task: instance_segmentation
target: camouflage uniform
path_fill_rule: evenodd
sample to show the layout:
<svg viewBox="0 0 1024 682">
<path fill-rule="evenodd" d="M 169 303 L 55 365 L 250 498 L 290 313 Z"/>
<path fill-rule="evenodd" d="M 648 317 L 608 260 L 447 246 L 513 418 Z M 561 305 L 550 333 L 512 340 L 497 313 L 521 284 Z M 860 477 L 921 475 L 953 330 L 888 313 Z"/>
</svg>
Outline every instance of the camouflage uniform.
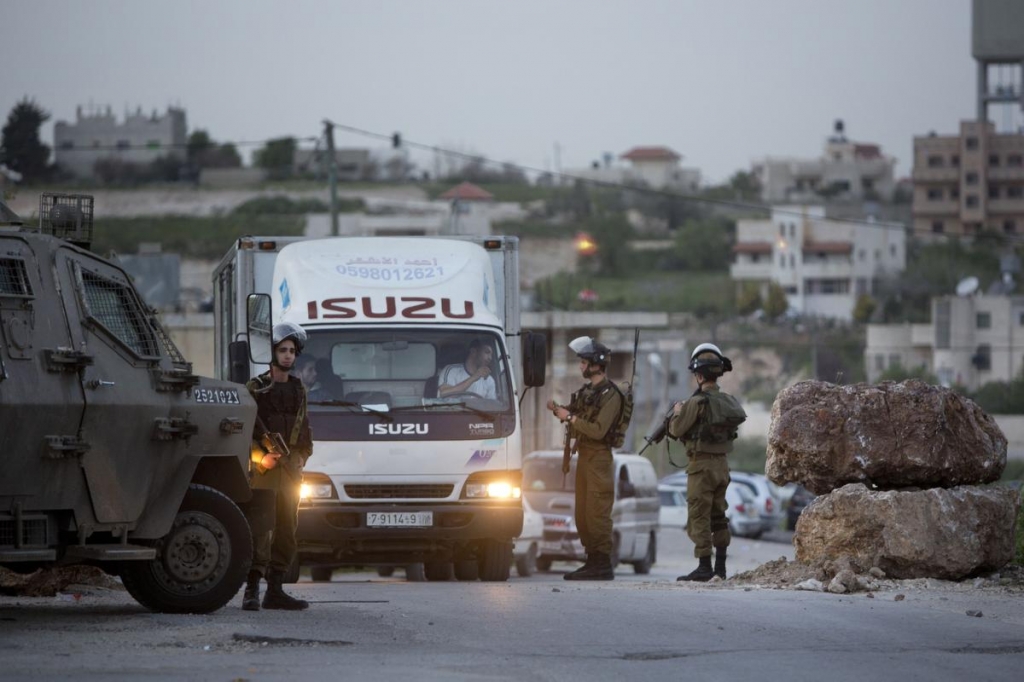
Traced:
<svg viewBox="0 0 1024 682">
<path fill-rule="evenodd" d="M 728 505 L 725 498 L 730 479 L 730 471 L 725 455 L 733 449 L 733 442 L 711 443 L 696 440 L 697 431 L 707 408 L 707 394 L 720 392 L 717 385 L 709 384 L 700 392 L 683 402 L 681 412 L 670 420 L 668 434 L 685 442 L 689 459 L 687 489 L 688 513 L 687 532 L 694 545 L 694 556 L 699 558 L 712 556 L 712 548 L 726 548 L 731 542 L 728 520 L 725 515 Z"/>
<path fill-rule="evenodd" d="M 581 541 L 589 556 L 593 553 L 611 555 L 613 548 L 611 512 L 614 500 L 614 470 L 611 448 L 605 440 L 608 432 L 617 422 L 622 400 L 619 392 L 606 377 L 596 387 L 587 382 L 581 390 L 573 394 L 571 402 L 567 407 L 575 419 L 570 428 L 575 439 L 578 457 L 575 486 L 575 518 Z"/>
<path fill-rule="evenodd" d="M 272 572 L 285 573 L 293 561 L 297 551 L 295 535 L 303 466 L 312 452 L 312 438 L 306 411 L 306 390 L 298 377 L 290 376 L 287 382 L 273 382 L 267 372 L 249 381 L 246 386 L 257 402 L 259 416 L 268 431 L 281 434 L 289 448 L 291 454 L 280 458 L 276 467 L 268 470 L 254 464 L 251 473 L 251 487 L 258 489 L 270 489 L 276 491 L 276 513 L 274 530 L 254 538 L 254 554 L 251 569 L 262 575 Z M 254 438 L 254 449 L 259 447 Z"/>
</svg>

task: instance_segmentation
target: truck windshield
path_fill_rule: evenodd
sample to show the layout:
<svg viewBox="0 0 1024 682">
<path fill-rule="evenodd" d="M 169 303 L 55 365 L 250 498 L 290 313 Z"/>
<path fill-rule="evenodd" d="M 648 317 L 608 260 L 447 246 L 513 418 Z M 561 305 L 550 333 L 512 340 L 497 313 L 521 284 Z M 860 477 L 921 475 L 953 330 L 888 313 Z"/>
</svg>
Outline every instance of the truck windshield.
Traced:
<svg viewBox="0 0 1024 682">
<path fill-rule="evenodd" d="M 495 333 L 465 330 L 416 328 L 405 330 L 386 329 L 328 330 L 311 329 L 295 373 L 307 387 L 310 410 L 349 413 L 365 411 L 414 413 L 421 410 L 433 413 L 455 412 L 502 413 L 511 410 L 514 403 L 510 373 L 501 338 Z"/>
</svg>

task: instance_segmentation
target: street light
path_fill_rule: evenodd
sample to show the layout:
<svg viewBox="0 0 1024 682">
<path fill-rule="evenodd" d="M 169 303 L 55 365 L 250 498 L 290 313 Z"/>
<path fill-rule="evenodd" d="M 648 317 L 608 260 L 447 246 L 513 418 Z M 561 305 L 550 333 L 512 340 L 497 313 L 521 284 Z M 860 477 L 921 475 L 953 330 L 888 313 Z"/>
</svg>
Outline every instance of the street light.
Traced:
<svg viewBox="0 0 1024 682">
<path fill-rule="evenodd" d="M 579 255 L 584 256 L 589 256 L 594 254 L 597 252 L 598 248 L 597 244 L 590 235 L 584 232 L 578 232 L 574 240 L 574 245 Z"/>
</svg>

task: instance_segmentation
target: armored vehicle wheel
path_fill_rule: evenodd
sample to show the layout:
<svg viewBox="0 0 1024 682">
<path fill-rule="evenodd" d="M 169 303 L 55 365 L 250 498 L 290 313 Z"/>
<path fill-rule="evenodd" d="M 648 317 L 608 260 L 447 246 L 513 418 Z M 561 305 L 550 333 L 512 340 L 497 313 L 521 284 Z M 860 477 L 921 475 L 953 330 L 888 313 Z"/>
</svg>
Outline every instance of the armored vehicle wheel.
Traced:
<svg viewBox="0 0 1024 682">
<path fill-rule="evenodd" d="M 439 561 L 435 562 L 425 562 L 424 566 L 425 572 L 425 576 L 428 581 L 450 581 L 453 577 L 453 566 L 452 562 Z"/>
<path fill-rule="evenodd" d="M 406 580 L 410 582 L 419 582 L 426 581 L 425 570 L 424 564 L 421 562 L 406 565 L 405 568 Z"/>
<path fill-rule="evenodd" d="M 245 516 L 232 500 L 218 490 L 206 486 L 191 484 L 168 534 L 153 543 L 158 552 L 155 560 L 143 562 L 126 562 L 121 571 L 122 580 L 128 592 L 145 607 L 157 612 L 180 613 L 208 613 L 219 609 L 237 594 L 248 572 L 252 554 L 252 539 Z"/>
<path fill-rule="evenodd" d="M 650 535 L 648 547 L 644 559 L 633 563 L 634 571 L 637 574 L 645 575 L 649 574 L 652 567 L 656 561 L 657 553 L 656 535 L 653 531 Z"/>
<path fill-rule="evenodd" d="M 510 541 L 486 540 L 481 542 L 478 557 L 480 580 L 488 582 L 498 582 L 505 581 L 509 578 L 512 559 L 512 545 Z"/>
<path fill-rule="evenodd" d="M 315 566 L 310 569 L 311 580 L 315 582 L 329 582 L 332 580 L 333 572 L 333 567 L 327 566 Z"/>
</svg>

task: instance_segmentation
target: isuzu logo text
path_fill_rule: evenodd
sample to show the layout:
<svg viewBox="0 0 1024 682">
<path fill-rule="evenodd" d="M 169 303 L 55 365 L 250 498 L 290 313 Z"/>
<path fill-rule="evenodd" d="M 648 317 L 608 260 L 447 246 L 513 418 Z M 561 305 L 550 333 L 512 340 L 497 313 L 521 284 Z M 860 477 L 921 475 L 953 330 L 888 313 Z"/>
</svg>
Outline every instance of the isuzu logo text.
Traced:
<svg viewBox="0 0 1024 682">
<path fill-rule="evenodd" d="M 424 435 L 428 433 L 429 428 L 429 424 L 419 424 L 411 423 L 397 424 L 392 423 L 388 424 L 369 424 L 369 435 Z"/>
<path fill-rule="evenodd" d="M 309 319 L 349 319 L 361 315 L 367 318 L 384 319 L 398 317 L 408 319 L 436 319 L 440 317 L 452 319 L 468 319 L 474 316 L 474 306 L 472 301 L 461 301 L 461 311 L 456 310 L 451 299 L 447 298 L 435 299 L 428 297 L 404 297 L 387 296 L 382 302 L 378 301 L 375 305 L 372 297 L 346 297 L 326 299 L 321 301 L 308 301 L 307 308 Z"/>
</svg>

